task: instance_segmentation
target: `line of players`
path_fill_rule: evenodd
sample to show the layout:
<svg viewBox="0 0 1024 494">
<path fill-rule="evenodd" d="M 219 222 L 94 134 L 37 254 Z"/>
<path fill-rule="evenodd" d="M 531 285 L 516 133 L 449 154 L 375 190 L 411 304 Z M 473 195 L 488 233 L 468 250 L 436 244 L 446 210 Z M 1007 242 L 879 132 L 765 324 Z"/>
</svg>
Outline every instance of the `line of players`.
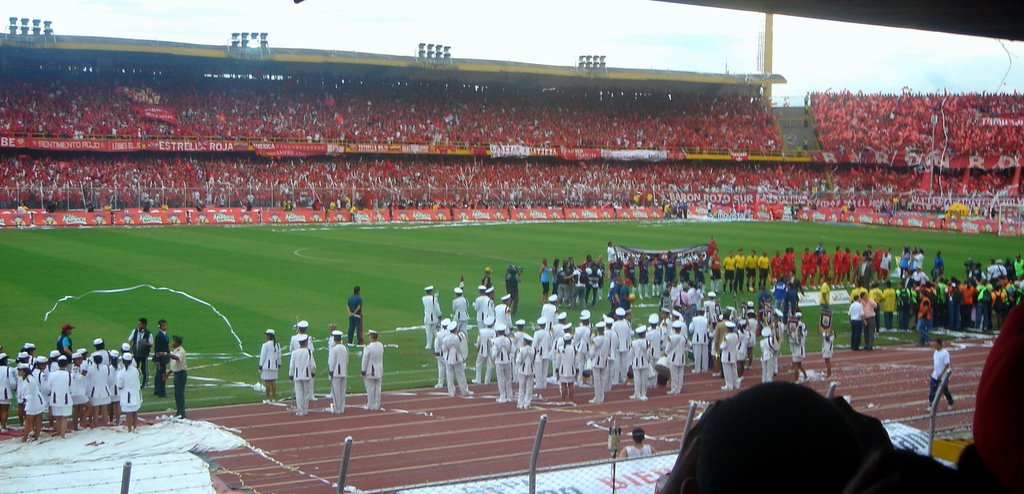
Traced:
<svg viewBox="0 0 1024 494">
<path fill-rule="evenodd" d="M 603 403 L 604 395 L 616 384 L 627 384 L 631 377 L 635 389 L 630 399 L 647 401 L 647 390 L 657 384 L 656 366 L 667 368 L 669 375 L 669 395 L 682 393 L 685 366 L 690 353 L 695 374 L 712 370 L 725 379 L 724 390 L 738 389 L 746 369 L 753 366 L 754 348 L 760 333 L 762 382 L 771 382 L 778 373 L 778 360 L 784 339 L 788 341 L 792 356 L 794 380 L 800 383 L 808 378 L 802 362 L 806 354 L 807 327 L 798 311 L 787 319 L 781 311 L 768 306 L 757 312 L 752 301 L 740 309 L 728 307 L 723 311 L 714 292 L 691 315 L 669 309 L 650 315 L 646 324 L 634 325 L 632 311 L 621 307 L 594 323 L 590 310 L 581 311 L 579 325 L 570 324 L 566 313 L 557 313 L 557 295 L 550 295 L 531 333 L 527 332 L 525 319 L 511 322 L 507 308 L 508 295 L 495 306 L 492 288 L 481 285 L 475 302 L 479 331 L 474 347 L 476 355 L 473 384 L 489 384 L 493 371 L 498 385 L 498 403 L 516 402 L 519 409 L 529 408 L 535 397 L 543 398 L 543 391 L 549 383 L 557 384 L 561 402 L 575 403 L 575 386 L 592 385 L 596 393 L 590 403 Z M 454 288 L 453 318 L 443 318 L 433 287 L 428 286 L 422 299 L 427 348 L 433 351 L 437 362 L 438 378 L 435 388 L 447 388 L 449 395 L 473 396 L 466 378 L 466 366 L 470 360 L 468 328 L 468 303 L 461 288 Z M 830 327 L 823 328 L 823 355 L 829 378 L 835 336 Z M 513 383 L 518 383 L 518 390 L 513 392 Z"/>
<path fill-rule="evenodd" d="M 37 441 L 41 434 L 43 413 L 47 414 L 55 435 L 64 439 L 68 430 L 78 430 L 82 427 L 90 428 L 119 423 L 121 414 L 125 414 L 125 425 L 130 433 L 137 426 L 137 413 L 142 403 L 141 374 L 127 344 L 122 345 L 123 353 L 115 350 L 107 350 L 102 339 L 97 338 L 93 342 L 95 349 L 91 354 L 83 348 L 73 352 L 70 359 L 57 350 L 52 350 L 48 356 L 38 355 L 35 344 L 26 343 L 18 354 L 16 368 L 8 367 L 8 356 L 0 350 L 0 432 L 7 432 L 9 410 L 12 400 L 18 405 L 17 413 L 23 428 L 22 442 L 26 442 L 30 435 Z"/>
</svg>

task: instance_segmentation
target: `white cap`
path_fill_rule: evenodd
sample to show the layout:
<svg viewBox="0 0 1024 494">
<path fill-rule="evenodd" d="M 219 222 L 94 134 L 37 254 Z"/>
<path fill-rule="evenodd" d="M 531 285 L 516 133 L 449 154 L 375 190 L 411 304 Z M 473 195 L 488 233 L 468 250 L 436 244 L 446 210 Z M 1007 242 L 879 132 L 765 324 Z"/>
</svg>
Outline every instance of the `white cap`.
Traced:
<svg viewBox="0 0 1024 494">
<path fill-rule="evenodd" d="M 490 294 L 494 293 L 494 288 L 492 287 L 487 287 L 485 291 L 486 294 Z"/>
<path fill-rule="evenodd" d="M 512 298 L 511 294 L 507 294 L 502 297 L 501 296 L 501 301 L 507 301 L 512 299 Z"/>
<path fill-rule="evenodd" d="M 523 337 L 523 341 L 527 342 L 531 342 L 533 341 L 533 337 L 531 335 L 527 334 L 526 333 Z"/>
<path fill-rule="evenodd" d="M 336 337 L 342 337 L 344 334 L 339 330 L 335 330 L 331 332 L 331 336 Z"/>
<path fill-rule="evenodd" d="M 493 326 L 495 323 L 495 317 L 490 315 L 488 315 L 484 317 L 483 322 L 485 326 Z"/>
<path fill-rule="evenodd" d="M 126 362 L 128 362 L 132 361 L 134 357 L 132 353 L 124 353 L 121 358 Z"/>
<path fill-rule="evenodd" d="M 591 317 L 591 314 L 589 310 L 583 310 L 580 314 L 580 320 L 583 321 L 589 321 Z"/>
<path fill-rule="evenodd" d="M 672 327 L 675 329 L 681 329 L 683 326 L 684 325 L 682 320 L 677 320 L 672 323 Z"/>
<path fill-rule="evenodd" d="M 450 318 L 445 318 L 440 321 L 440 326 L 447 328 L 448 325 L 450 324 L 451 320 Z"/>
<path fill-rule="evenodd" d="M 544 317 L 542 317 L 537 320 L 537 324 L 542 326 L 547 324 L 548 322 L 546 318 Z"/>
<path fill-rule="evenodd" d="M 265 332 L 265 334 L 270 335 L 276 335 L 276 331 L 273 329 L 267 329 Z"/>
<path fill-rule="evenodd" d="M 738 327 L 746 327 L 747 325 L 747 320 L 742 318 L 741 318 L 736 323 Z"/>
<path fill-rule="evenodd" d="M 779 317 L 785 316 L 784 315 L 784 314 L 780 309 L 776 309 L 775 311 L 775 315 Z"/>
<path fill-rule="evenodd" d="M 727 321 L 725 324 L 726 328 L 733 329 L 737 328 L 736 327 L 736 324 L 731 321 Z"/>
<path fill-rule="evenodd" d="M 571 341 L 573 336 L 570 334 L 567 333 L 563 335 L 563 340 L 566 341 Z"/>
<path fill-rule="evenodd" d="M 496 333 L 497 333 L 501 334 L 506 333 L 507 329 L 504 325 L 500 325 L 496 327 Z"/>
<path fill-rule="evenodd" d="M 34 349 L 37 347 L 32 343 L 25 343 L 23 346 L 24 349 Z"/>
<path fill-rule="evenodd" d="M 427 285 L 424 289 L 424 291 L 432 291 L 434 290 L 434 286 L 432 285 L 428 286 Z"/>
<path fill-rule="evenodd" d="M 304 334 L 301 335 L 300 334 L 297 340 L 299 343 L 304 342 L 308 341 L 309 337 L 308 335 Z"/>
<path fill-rule="evenodd" d="M 562 312 L 557 315 L 557 319 L 561 321 L 562 320 L 567 320 L 568 318 L 568 316 L 566 312 Z"/>
<path fill-rule="evenodd" d="M 682 313 L 676 310 L 672 310 L 671 312 L 672 316 L 676 318 L 680 318 L 683 317 Z"/>
<path fill-rule="evenodd" d="M 104 342 L 102 338 L 97 338 L 93 340 L 93 345 L 96 346 L 104 344 Z"/>
<path fill-rule="evenodd" d="M 309 322 L 305 320 L 302 320 L 297 323 L 297 327 L 300 328 L 308 328 L 309 324 Z"/>
<path fill-rule="evenodd" d="M 605 324 L 610 326 L 610 325 L 614 323 L 614 319 L 606 315 L 603 315 L 603 321 Z"/>
<path fill-rule="evenodd" d="M 49 354 L 49 358 L 54 359 L 61 355 L 61 353 L 57 350 L 52 350 Z"/>
<path fill-rule="evenodd" d="M 615 315 L 620 317 L 624 317 L 626 314 L 626 312 L 624 308 L 620 307 L 615 310 Z"/>
<path fill-rule="evenodd" d="M 6 358 L 7 356 L 7 354 L 2 352 L 0 352 L 0 359 Z"/>
<path fill-rule="evenodd" d="M 67 362 L 68 358 L 64 355 L 60 355 L 56 360 L 58 362 Z"/>
<path fill-rule="evenodd" d="M 715 298 L 717 297 L 717 293 L 713 291 L 707 293 L 708 298 Z"/>
<path fill-rule="evenodd" d="M 454 293 L 459 295 L 463 294 L 463 292 L 462 288 L 457 287 L 454 289 Z"/>
<path fill-rule="evenodd" d="M 39 356 L 35 358 L 35 363 L 38 364 L 44 364 L 48 362 L 48 358 L 43 356 Z"/>
<path fill-rule="evenodd" d="M 379 332 L 375 330 L 370 330 L 368 333 L 368 335 L 375 336 L 379 336 Z"/>
<path fill-rule="evenodd" d="M 524 326 L 526 325 L 526 321 L 522 319 L 518 319 L 520 320 L 515 321 L 515 325 L 518 326 Z"/>
<path fill-rule="evenodd" d="M 27 370 L 31 369 L 31 366 L 29 364 L 25 363 L 22 363 L 17 366 L 18 371 L 19 370 Z"/>
<path fill-rule="evenodd" d="M 19 360 L 30 357 L 28 356 L 30 355 L 26 352 L 19 352 L 17 356 L 17 359 Z"/>
<path fill-rule="evenodd" d="M 748 301 L 747 300 L 746 305 L 748 308 L 753 308 L 755 305 L 753 301 Z"/>
<path fill-rule="evenodd" d="M 802 319 L 802 312 L 795 312 L 792 316 L 798 319 Z"/>
<path fill-rule="evenodd" d="M 646 333 L 647 329 L 647 327 L 645 326 L 639 326 L 635 331 L 638 335 Z"/>
<path fill-rule="evenodd" d="M 772 335 L 772 331 L 768 328 L 764 328 L 761 332 L 761 336 L 765 338 L 769 337 Z"/>
<path fill-rule="evenodd" d="M 118 351 L 116 350 L 112 350 L 109 352 L 110 356 L 115 358 L 119 356 L 120 355 Z"/>
<path fill-rule="evenodd" d="M 459 323 L 456 321 L 449 321 L 447 328 L 450 331 L 455 331 L 459 328 Z"/>
<path fill-rule="evenodd" d="M 79 356 L 84 357 L 87 353 L 88 352 L 84 349 L 77 349 L 75 353 L 76 356 Z"/>
<path fill-rule="evenodd" d="M 121 347 L 122 352 L 126 352 L 124 353 L 130 352 L 131 348 L 131 346 L 127 343 L 123 343 Z"/>
<path fill-rule="evenodd" d="M 595 328 L 598 329 L 603 329 L 607 327 L 607 325 L 604 321 L 600 321 L 596 323 Z"/>
<path fill-rule="evenodd" d="M 658 324 L 660 320 L 657 314 L 651 314 L 648 319 L 649 324 L 653 325 Z"/>
<path fill-rule="evenodd" d="M 485 292 L 488 288 L 484 285 L 479 285 L 478 287 L 478 291 Z"/>
<path fill-rule="evenodd" d="M 557 302 L 558 298 L 557 295 L 551 295 L 548 297 L 548 301 L 551 302 Z"/>
</svg>

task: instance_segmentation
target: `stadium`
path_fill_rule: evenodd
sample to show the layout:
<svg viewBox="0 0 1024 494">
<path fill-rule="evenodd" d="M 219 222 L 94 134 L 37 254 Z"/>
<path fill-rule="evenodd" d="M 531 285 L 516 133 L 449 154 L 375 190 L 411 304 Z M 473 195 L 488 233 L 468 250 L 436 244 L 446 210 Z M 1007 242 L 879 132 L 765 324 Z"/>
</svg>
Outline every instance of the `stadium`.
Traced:
<svg viewBox="0 0 1024 494">
<path fill-rule="evenodd" d="M 745 74 L 613 67 L 600 55 L 582 55 L 573 66 L 456 57 L 442 44 L 421 43 L 410 56 L 273 46 L 264 32 L 233 33 L 225 45 L 61 34 L 47 22 L 13 16 L 0 41 L 0 238 L 6 294 L 0 308 L 0 438 L 1 492 L 62 492 L 81 487 L 106 492 L 682 492 L 686 478 L 708 490 L 736 491 L 750 486 L 726 471 L 771 472 L 755 461 L 777 454 L 807 464 L 803 491 L 863 491 L 876 475 L 903 475 L 901 488 L 924 485 L 980 492 L 1017 492 L 1021 487 L 1012 380 L 1019 365 L 1022 289 L 1024 97 L 1014 92 L 866 93 L 827 89 L 807 92 L 801 106 L 780 105 L 771 95 L 788 80 L 772 71 L 772 14 L 765 14 L 757 71 Z M 797 1 L 774 9 L 783 14 L 1018 39 L 1000 19 L 1013 14 L 993 7 L 992 18 L 902 20 L 898 6 L 866 13 L 852 5 L 833 15 Z M 763 12 L 760 2 L 737 1 L 721 6 Z M 76 400 L 64 419 L 58 399 Z"/>
</svg>

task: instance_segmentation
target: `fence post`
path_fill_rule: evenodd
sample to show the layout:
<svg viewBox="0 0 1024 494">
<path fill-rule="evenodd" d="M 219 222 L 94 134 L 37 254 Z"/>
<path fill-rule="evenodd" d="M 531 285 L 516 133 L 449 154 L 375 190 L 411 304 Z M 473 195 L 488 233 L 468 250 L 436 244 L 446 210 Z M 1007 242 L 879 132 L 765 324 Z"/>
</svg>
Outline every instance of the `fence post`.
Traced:
<svg viewBox="0 0 1024 494">
<path fill-rule="evenodd" d="M 531 456 L 529 468 L 529 494 L 536 494 L 536 469 L 540 446 L 546 424 L 548 419 L 547 415 L 542 415 L 539 420 L 537 432 Z"/>
<path fill-rule="evenodd" d="M 932 457 L 932 452 L 933 442 L 935 435 L 936 421 L 937 405 L 948 385 L 952 370 L 948 368 L 941 377 L 941 379 L 935 395 L 932 401 L 929 405 L 929 434 L 927 448 L 927 456 Z"/>
<path fill-rule="evenodd" d="M 684 429 L 682 435 L 681 444 L 680 448 L 685 447 L 687 437 L 693 421 L 695 414 L 697 406 L 697 402 L 690 400 L 689 407 L 686 420 L 684 425 Z"/>
<path fill-rule="evenodd" d="M 832 399 L 834 396 L 838 383 L 834 381 L 830 383 L 826 396 L 827 399 Z"/>
<path fill-rule="evenodd" d="M 340 467 L 339 477 L 337 487 L 336 494 L 342 494 L 344 491 L 348 467 L 353 440 L 351 436 L 345 437 L 343 455 Z"/>
<path fill-rule="evenodd" d="M 131 474 L 132 465 L 131 461 L 126 461 L 123 467 L 120 494 L 128 494 Z"/>
</svg>

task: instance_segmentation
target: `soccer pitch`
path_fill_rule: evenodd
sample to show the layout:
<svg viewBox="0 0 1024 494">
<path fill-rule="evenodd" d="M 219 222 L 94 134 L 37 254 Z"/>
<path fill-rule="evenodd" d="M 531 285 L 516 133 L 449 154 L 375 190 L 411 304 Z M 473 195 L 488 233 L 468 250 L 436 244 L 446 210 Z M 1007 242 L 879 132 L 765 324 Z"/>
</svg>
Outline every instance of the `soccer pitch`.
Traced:
<svg viewBox="0 0 1024 494">
<path fill-rule="evenodd" d="M 188 406 L 197 407 L 261 400 L 264 396 L 251 388 L 258 380 L 257 360 L 265 329 L 275 328 L 285 348 L 296 318 L 309 320 L 320 370 L 315 391 L 327 393 L 325 329 L 332 322 L 347 331 L 345 303 L 354 285 L 361 285 L 365 308 L 365 330 L 378 329 L 386 346 L 384 388 L 391 389 L 432 386 L 436 380 L 435 359 L 424 347 L 421 298 L 424 285 L 436 285 L 443 312 L 451 313 L 452 290 L 464 274 L 470 304 L 486 265 L 492 267 L 497 297 L 504 293 L 503 274 L 509 264 L 525 267 L 518 317 L 534 323 L 540 312 L 539 260 L 604 256 L 608 241 L 641 248 L 666 249 L 704 243 L 713 234 L 722 252 L 743 248 L 773 253 L 792 245 L 798 253 L 821 242 L 830 254 L 837 245 L 856 249 L 887 247 L 898 253 L 904 245 L 923 247 L 926 254 L 926 270 L 930 270 L 936 249 L 942 251 L 947 264 L 947 276 L 962 276 L 964 259 L 1010 258 L 1021 250 L 1017 238 L 866 226 L 789 223 L 598 222 L 594 223 L 393 225 L 121 228 L 4 230 L 0 234 L 3 252 L 0 309 L 0 342 L 12 359 L 24 342 L 34 342 L 45 356 L 54 347 L 62 323 L 75 324 L 74 347 L 92 349 L 91 340 L 101 336 L 113 350 L 126 340 L 138 317 L 147 317 L 154 332 L 158 318 L 169 320 L 169 333 L 182 335 L 190 357 Z M 811 362 L 820 345 L 817 308 L 804 308 L 811 335 L 808 350 Z M 358 351 L 351 352 L 349 392 L 364 392 L 358 370 Z M 657 309 L 657 300 L 638 300 L 634 306 L 635 321 L 642 321 Z M 838 345 L 849 345 L 849 325 L 841 306 L 837 311 Z M 162 410 L 173 406 L 173 398 L 159 399 L 146 393 L 144 411 Z M 917 335 L 885 333 L 878 337 L 879 344 L 915 341 Z M 279 396 L 291 396 L 286 367 L 281 373 Z M 754 298 L 754 293 L 723 297 L 723 306 Z M 596 308 L 606 312 L 609 304 L 602 299 Z"/>
</svg>

